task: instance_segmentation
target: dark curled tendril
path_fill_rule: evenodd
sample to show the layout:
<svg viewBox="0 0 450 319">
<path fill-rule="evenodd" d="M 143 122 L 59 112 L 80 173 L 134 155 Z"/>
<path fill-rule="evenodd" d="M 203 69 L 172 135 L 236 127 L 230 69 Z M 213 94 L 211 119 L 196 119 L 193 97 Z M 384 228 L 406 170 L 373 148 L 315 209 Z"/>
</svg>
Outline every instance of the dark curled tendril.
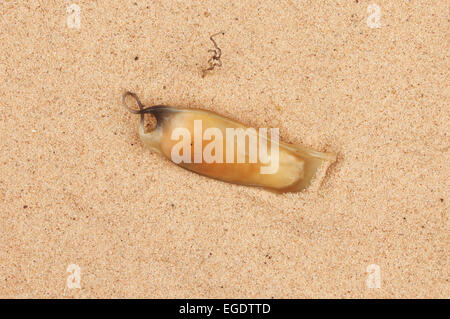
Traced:
<svg viewBox="0 0 450 319">
<path fill-rule="evenodd" d="M 135 114 L 141 114 L 144 109 L 143 105 L 140 100 L 135 93 L 134 93 L 127 91 L 123 94 L 122 98 L 123 106 L 131 112 Z M 128 106 L 126 102 L 126 98 L 129 96 L 132 96 L 135 100 L 137 103 L 139 107 L 139 110 L 134 109 Z"/>
<path fill-rule="evenodd" d="M 143 128 L 144 124 L 144 114 L 146 110 L 140 100 L 136 94 L 128 91 L 127 91 L 123 94 L 122 98 L 123 106 L 132 113 L 136 114 L 140 114 L 140 124 Z M 126 102 L 126 98 L 129 96 L 130 96 L 134 98 L 137 103 L 139 107 L 139 110 L 134 109 L 128 106 Z"/>
<path fill-rule="evenodd" d="M 145 123 L 144 118 L 145 114 L 151 114 L 155 116 L 157 121 L 158 121 L 158 114 L 161 115 L 166 110 L 170 108 L 164 105 L 155 105 L 147 107 L 144 107 L 140 100 L 136 94 L 128 91 L 124 92 L 122 98 L 123 105 L 127 110 L 134 114 L 139 114 L 140 116 L 140 127 L 142 131 L 144 131 Z M 136 109 L 131 107 L 127 105 L 126 99 L 129 95 L 130 96 L 135 100 L 138 105 L 139 109 Z"/>
</svg>

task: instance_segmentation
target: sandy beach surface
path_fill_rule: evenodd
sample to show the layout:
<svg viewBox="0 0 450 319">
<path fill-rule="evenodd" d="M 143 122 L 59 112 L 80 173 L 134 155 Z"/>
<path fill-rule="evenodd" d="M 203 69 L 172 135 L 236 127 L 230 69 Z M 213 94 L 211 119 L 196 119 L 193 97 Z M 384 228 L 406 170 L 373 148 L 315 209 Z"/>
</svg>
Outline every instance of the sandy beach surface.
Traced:
<svg viewBox="0 0 450 319">
<path fill-rule="evenodd" d="M 449 3 L 444 1 L 294 1 L 235 1 L 215 0 L 187 1 L 41 1 L 0 1 L 0 297 L 25 298 L 95 298 L 99 297 L 196 298 L 260 297 L 265 298 L 387 298 L 450 297 L 449 274 L 449 161 Z M 337 154 L 337 160 L 313 188 L 301 193 L 276 194 L 259 189 L 224 183 L 188 172 L 142 146 L 137 133 L 138 117 L 123 109 L 120 98 L 124 89 L 136 92 L 145 105 L 161 104 L 211 110 L 254 127 L 279 127 L 281 140 Z M 202 77 L 214 47 L 208 37 L 222 30 L 225 34 L 214 37 L 222 52 L 222 66 Z"/>
</svg>

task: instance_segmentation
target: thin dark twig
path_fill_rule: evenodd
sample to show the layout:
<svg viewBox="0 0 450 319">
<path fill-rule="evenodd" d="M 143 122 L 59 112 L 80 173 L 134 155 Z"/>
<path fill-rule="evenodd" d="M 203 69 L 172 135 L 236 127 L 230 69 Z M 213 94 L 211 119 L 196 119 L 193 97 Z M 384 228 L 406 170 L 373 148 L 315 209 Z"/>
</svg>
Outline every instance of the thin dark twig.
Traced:
<svg viewBox="0 0 450 319">
<path fill-rule="evenodd" d="M 211 40 L 215 48 L 216 49 L 211 49 L 207 51 L 213 53 L 211 57 L 208 61 L 209 66 L 207 69 L 203 70 L 203 78 L 209 70 L 210 71 L 211 71 L 215 69 L 215 67 L 221 67 L 222 65 L 222 61 L 220 60 L 222 53 L 222 51 L 214 39 L 214 37 L 220 34 L 224 35 L 225 34 L 223 31 L 217 33 L 210 36 L 210 40 Z"/>
</svg>

